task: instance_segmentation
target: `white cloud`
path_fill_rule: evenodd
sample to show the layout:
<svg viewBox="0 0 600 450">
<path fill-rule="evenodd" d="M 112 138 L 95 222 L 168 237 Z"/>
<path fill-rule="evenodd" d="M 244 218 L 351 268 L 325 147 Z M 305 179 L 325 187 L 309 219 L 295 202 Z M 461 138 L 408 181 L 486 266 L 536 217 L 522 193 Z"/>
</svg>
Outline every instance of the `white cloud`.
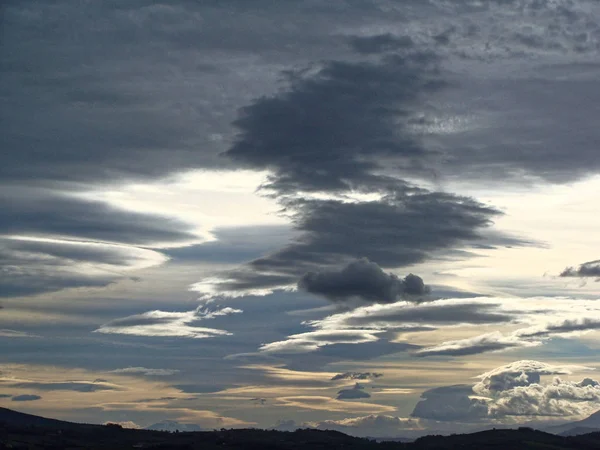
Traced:
<svg viewBox="0 0 600 450">
<path fill-rule="evenodd" d="M 140 336 L 177 337 L 188 338 L 209 338 L 213 337 L 231 335 L 232 333 L 219 329 L 197 326 L 198 322 L 221 316 L 240 313 L 241 310 L 226 307 L 210 311 L 202 308 L 193 311 L 181 312 L 168 312 L 157 310 L 114 320 L 103 325 L 94 332 L 108 334 L 120 334 Z"/>
</svg>

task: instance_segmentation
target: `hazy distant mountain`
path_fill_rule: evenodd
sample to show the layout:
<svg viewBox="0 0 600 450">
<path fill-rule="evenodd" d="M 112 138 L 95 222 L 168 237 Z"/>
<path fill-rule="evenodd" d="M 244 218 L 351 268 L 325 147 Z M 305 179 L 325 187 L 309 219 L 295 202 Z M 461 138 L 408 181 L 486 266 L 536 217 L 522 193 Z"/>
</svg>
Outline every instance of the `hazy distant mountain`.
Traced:
<svg viewBox="0 0 600 450">
<path fill-rule="evenodd" d="M 573 436 L 593 432 L 600 431 L 600 409 L 585 419 L 579 421 L 571 422 L 565 424 L 546 428 L 545 431 L 564 436 Z"/>
<path fill-rule="evenodd" d="M 574 427 L 560 433 L 558 434 L 561 436 L 566 436 L 564 437 L 573 436 L 577 436 L 592 433 L 600 432 L 600 428 L 578 427 Z"/>
<path fill-rule="evenodd" d="M 194 432 L 203 431 L 201 427 L 195 424 L 185 424 L 174 421 L 169 420 L 165 420 L 160 422 L 156 423 L 145 428 L 147 430 L 161 431 L 176 432 Z"/>
</svg>

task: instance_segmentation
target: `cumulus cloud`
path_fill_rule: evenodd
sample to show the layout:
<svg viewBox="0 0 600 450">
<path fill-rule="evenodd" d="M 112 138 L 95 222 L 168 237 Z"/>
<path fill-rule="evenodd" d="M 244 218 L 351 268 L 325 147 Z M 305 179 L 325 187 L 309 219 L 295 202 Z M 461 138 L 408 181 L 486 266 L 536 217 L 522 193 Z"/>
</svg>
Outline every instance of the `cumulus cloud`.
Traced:
<svg viewBox="0 0 600 450">
<path fill-rule="evenodd" d="M 383 377 L 383 373 L 371 372 L 344 372 L 346 373 L 335 374 L 331 379 L 332 381 L 343 380 L 369 380 L 378 378 Z"/>
<path fill-rule="evenodd" d="M 522 360 L 498 367 L 479 376 L 480 381 L 472 385 L 461 385 L 440 387 L 424 392 L 421 400 L 415 407 L 412 416 L 439 420 L 474 421 L 485 419 L 501 419 L 511 417 L 565 417 L 589 414 L 600 407 L 600 383 L 592 378 L 585 378 L 580 381 L 564 380 L 557 375 L 569 375 L 573 369 L 581 370 L 587 368 L 575 366 L 558 366 L 532 360 Z M 551 376 L 549 383 L 542 380 L 542 376 Z"/>
<path fill-rule="evenodd" d="M 574 416 L 590 413 L 600 406 L 600 390 L 598 381 L 588 378 L 578 381 L 563 380 L 556 375 L 569 375 L 573 369 L 582 369 L 582 367 L 557 366 L 531 360 L 524 360 L 498 367 L 479 376 L 480 381 L 473 385 L 462 385 L 448 386 L 432 389 L 423 393 L 421 401 L 414 407 L 413 416 L 438 420 L 475 421 L 487 418 L 501 418 L 511 416 Z M 549 383 L 542 383 L 542 376 L 554 376 Z"/>
<path fill-rule="evenodd" d="M 567 267 L 560 273 L 559 277 L 570 277 L 585 278 L 592 277 L 600 279 L 600 260 L 596 260 L 592 261 L 586 262 L 576 268 L 574 267 Z"/>
<path fill-rule="evenodd" d="M 241 313 L 242 310 L 227 307 L 222 309 L 208 310 L 201 307 L 196 310 L 185 312 L 168 312 L 157 310 L 113 320 L 101 326 L 95 332 L 107 334 L 120 334 L 142 336 L 180 337 L 185 338 L 208 338 L 233 334 L 224 330 L 199 326 L 202 321 L 222 316 Z"/>
<path fill-rule="evenodd" d="M 556 366 L 533 360 L 521 360 L 502 366 L 496 368 L 479 376 L 480 380 L 474 387 L 474 391 L 482 395 L 487 395 L 499 391 L 505 391 L 517 387 L 530 385 L 531 384 L 539 384 L 541 375 L 562 375 L 571 373 L 570 368 L 565 366 Z"/>
<path fill-rule="evenodd" d="M 430 290 L 419 276 L 409 274 L 403 279 L 392 273 L 386 273 L 375 263 L 363 258 L 352 262 L 338 270 L 327 270 L 319 272 L 308 272 L 302 276 L 298 283 L 298 288 L 307 292 L 323 296 L 333 301 L 340 302 L 354 299 L 371 303 L 393 303 L 404 297 L 410 297 L 419 298 L 427 294 Z"/>
<path fill-rule="evenodd" d="M 337 400 L 353 399 L 370 398 L 371 396 L 369 393 L 365 392 L 365 386 L 357 382 L 352 388 L 344 389 L 338 391 Z"/>
</svg>

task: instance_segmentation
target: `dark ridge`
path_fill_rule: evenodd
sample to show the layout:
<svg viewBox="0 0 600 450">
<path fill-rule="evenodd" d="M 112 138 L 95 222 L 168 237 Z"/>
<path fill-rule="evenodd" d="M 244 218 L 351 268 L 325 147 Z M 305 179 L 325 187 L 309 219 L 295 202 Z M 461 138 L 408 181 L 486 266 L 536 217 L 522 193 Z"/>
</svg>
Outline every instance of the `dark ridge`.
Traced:
<svg viewBox="0 0 600 450">
<path fill-rule="evenodd" d="M 306 429 L 290 432 L 254 429 L 246 429 L 176 433 L 122 428 L 118 425 L 95 425 L 79 424 L 40 417 L 0 408 L 0 449 L 57 450 L 67 449 L 76 450 L 83 449 L 112 450 L 144 448 L 148 449 L 209 450 L 327 450 L 343 449 L 348 450 L 494 450 L 514 449 L 533 450 L 596 450 L 600 449 L 600 432 L 568 437 L 555 435 L 525 427 L 517 429 L 495 429 L 469 434 L 422 437 L 411 443 L 395 442 L 378 442 L 374 440 L 352 437 L 336 431 Z"/>
</svg>

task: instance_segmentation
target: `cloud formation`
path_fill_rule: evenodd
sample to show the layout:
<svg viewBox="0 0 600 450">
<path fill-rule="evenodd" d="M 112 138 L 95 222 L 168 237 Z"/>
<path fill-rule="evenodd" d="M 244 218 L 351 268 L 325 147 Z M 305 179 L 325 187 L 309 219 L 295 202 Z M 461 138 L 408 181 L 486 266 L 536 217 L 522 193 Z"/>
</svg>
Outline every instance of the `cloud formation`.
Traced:
<svg viewBox="0 0 600 450">
<path fill-rule="evenodd" d="M 34 401 L 42 399 L 42 397 L 37 395 L 29 394 L 21 394 L 23 395 L 12 396 L 11 401 L 17 402 L 21 402 Z"/>
<path fill-rule="evenodd" d="M 168 312 L 157 310 L 113 320 L 99 327 L 95 332 L 106 334 L 118 334 L 153 337 L 169 337 L 192 338 L 198 339 L 232 335 L 228 331 L 200 326 L 201 322 L 215 317 L 241 313 L 242 310 L 227 307 L 210 311 L 201 307 L 193 311 L 183 312 Z"/>
<path fill-rule="evenodd" d="M 378 378 L 383 377 L 383 373 L 371 372 L 344 372 L 346 373 L 335 374 L 331 379 L 332 381 L 343 380 L 369 380 Z"/>
<path fill-rule="evenodd" d="M 365 386 L 357 382 L 352 388 L 343 389 L 338 392 L 336 399 L 340 400 L 353 399 L 369 398 L 372 396 L 367 392 L 365 392 Z"/>
<path fill-rule="evenodd" d="M 449 420 L 461 422 L 471 422 L 492 419 L 520 418 L 531 419 L 538 417 L 565 417 L 586 415 L 600 408 L 600 383 L 592 378 L 585 378 L 580 381 L 563 380 L 557 375 L 569 375 L 573 369 L 581 370 L 585 367 L 556 366 L 533 360 L 522 360 L 498 367 L 479 376 L 480 381 L 473 385 L 465 384 L 435 388 L 424 392 L 421 400 L 416 406 L 411 416 L 436 420 Z M 552 376 L 551 382 L 544 382 L 541 376 Z"/>
<path fill-rule="evenodd" d="M 420 401 L 416 404 L 411 416 L 417 418 L 429 419 L 439 421 L 476 421 L 487 417 L 488 413 L 488 406 L 486 401 L 480 398 L 476 398 L 472 386 L 466 385 L 454 385 L 430 389 L 422 393 Z"/>
<path fill-rule="evenodd" d="M 299 286 L 306 289 L 328 290 L 322 281 L 345 264 L 369 278 L 376 277 L 386 285 L 372 292 L 367 288 L 346 294 L 367 297 L 371 302 L 374 295 L 384 295 L 379 301 L 392 302 L 396 292 L 424 289 L 417 277 L 408 277 L 403 288 L 366 264 L 366 259 L 384 268 L 396 268 L 413 264 L 485 241 L 485 231 L 502 212 L 469 197 L 424 189 L 406 180 L 418 178 L 430 180 L 436 177 L 431 163 L 437 154 L 426 147 L 409 129 L 408 118 L 419 106 L 422 96 L 438 92 L 446 86 L 439 76 L 438 60 L 433 54 L 413 51 L 373 60 L 353 62 L 330 60 L 303 71 L 287 73 L 288 87 L 275 95 L 261 98 L 243 109 L 234 124 L 239 130 L 237 140 L 224 154 L 240 167 L 270 171 L 262 192 L 275 198 L 299 234 L 289 245 L 214 279 L 200 281 L 194 288 L 207 296 L 219 294 L 237 296 L 248 294 L 264 295 L 275 290 Z M 507 242 L 520 246 L 524 241 L 502 236 Z"/>
<path fill-rule="evenodd" d="M 385 273 L 377 264 L 366 259 L 360 259 L 350 263 L 338 270 L 327 270 L 319 272 L 306 272 L 298 282 L 298 288 L 312 294 L 321 295 L 337 303 L 354 299 L 370 303 L 393 303 L 404 297 L 419 299 L 430 291 L 421 278 L 410 273 L 403 279 L 392 273 Z"/>
<path fill-rule="evenodd" d="M 423 348 L 412 353 L 416 356 L 424 357 L 431 356 L 465 356 L 488 352 L 493 352 L 506 350 L 520 347 L 535 346 L 541 344 L 538 342 L 524 341 L 515 336 L 510 336 L 506 337 L 499 332 L 494 332 L 465 339 L 450 341 L 446 341 L 438 345 Z"/>
<path fill-rule="evenodd" d="M 600 279 L 600 260 L 596 260 L 592 261 L 586 262 L 576 268 L 574 267 L 567 267 L 560 273 L 559 277 L 568 277 L 585 278 L 592 277 Z"/>
</svg>

